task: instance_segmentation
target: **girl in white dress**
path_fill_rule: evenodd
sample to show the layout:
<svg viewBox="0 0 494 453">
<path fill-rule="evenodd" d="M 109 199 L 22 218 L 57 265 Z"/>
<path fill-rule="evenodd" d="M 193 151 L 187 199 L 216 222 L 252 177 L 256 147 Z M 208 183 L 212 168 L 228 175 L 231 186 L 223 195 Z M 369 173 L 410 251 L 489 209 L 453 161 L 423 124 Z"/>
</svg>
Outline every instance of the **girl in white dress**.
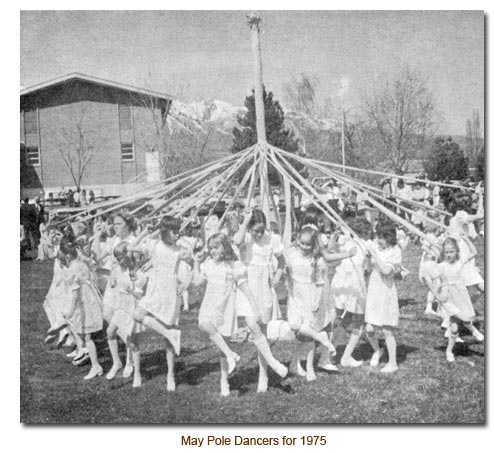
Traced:
<svg viewBox="0 0 494 453">
<path fill-rule="evenodd" d="M 447 235 L 453 238 L 457 241 L 460 251 L 460 260 L 465 262 L 462 271 L 466 286 L 477 286 L 480 291 L 484 293 L 484 280 L 477 267 L 474 259 L 467 259 L 470 254 L 469 247 L 465 239 L 472 234 L 473 222 L 484 217 L 483 212 L 475 215 L 470 215 L 464 210 L 468 208 L 465 203 L 457 201 L 453 209 L 454 215 L 450 220 L 449 226 L 447 231 Z"/>
<path fill-rule="evenodd" d="M 381 355 L 381 351 L 374 331 L 378 328 L 382 328 L 385 337 L 389 360 L 387 364 L 380 371 L 384 373 L 392 373 L 398 369 L 396 359 L 396 342 L 393 332 L 398 325 L 399 315 L 398 295 L 395 283 L 395 273 L 401 272 L 401 264 L 402 258 L 401 249 L 397 244 L 396 230 L 393 225 L 386 223 L 378 226 L 376 230 L 377 244 L 368 247 L 371 259 L 372 272 L 369 279 L 366 302 L 365 318 L 367 335 L 374 352 L 370 362 L 370 366 L 378 366 Z"/>
<path fill-rule="evenodd" d="M 264 215 L 261 211 L 247 209 L 244 214 L 244 220 L 239 230 L 234 237 L 234 242 L 239 248 L 241 261 L 247 267 L 247 278 L 248 286 L 252 295 L 252 299 L 246 299 L 241 292 L 237 292 L 237 316 L 245 316 L 247 324 L 251 332 L 254 344 L 258 351 L 259 371 L 258 392 L 267 392 L 268 382 L 267 368 L 268 364 L 280 377 L 284 378 L 288 372 L 287 368 L 273 356 L 269 344 L 265 335 L 267 323 L 272 319 L 273 308 L 272 289 L 280 280 L 284 266 L 283 247 L 279 236 L 266 231 L 266 220 Z M 273 256 L 277 258 L 277 269 L 273 274 L 271 265 Z"/>
<path fill-rule="evenodd" d="M 114 255 L 114 250 L 117 245 L 122 242 L 131 243 L 135 238 L 134 233 L 137 227 L 136 221 L 134 217 L 125 212 L 121 211 L 114 216 L 113 223 L 113 227 L 115 231 L 115 236 L 107 238 L 105 242 L 101 242 L 101 235 L 106 234 L 104 228 L 100 227 L 95 233 L 92 248 L 98 263 L 102 266 L 106 264 L 105 270 L 108 266 L 108 260 L 110 268 L 109 273 L 111 274 L 114 270 L 118 268 L 118 263 Z M 116 309 L 119 307 L 119 289 L 107 284 L 103 298 L 103 316 L 105 321 L 110 325 Z M 131 377 L 133 370 L 131 350 L 127 347 L 126 356 L 126 363 L 123 373 L 123 378 Z"/>
<path fill-rule="evenodd" d="M 430 287 L 440 304 L 440 308 L 449 318 L 449 331 L 448 345 L 446 351 L 446 357 L 448 362 L 452 362 L 455 360 L 453 352 L 453 348 L 457 340 L 458 334 L 458 325 L 461 321 L 477 341 L 483 341 L 484 337 L 473 325 L 473 321 L 475 313 L 464 278 L 463 270 L 467 262 L 475 257 L 477 252 L 470 240 L 466 237 L 463 238 L 469 248 L 470 254 L 466 257 L 461 257 L 460 247 L 455 239 L 451 238 L 447 238 L 444 242 L 439 264 L 435 267 L 435 276 L 440 279 L 440 285 L 438 290 L 435 286 Z"/>
<path fill-rule="evenodd" d="M 70 325 L 75 334 L 83 340 L 83 346 L 87 349 L 91 364 L 91 369 L 84 379 L 88 380 L 103 374 L 103 370 L 98 361 L 96 347 L 90 335 L 103 329 L 103 322 L 101 298 L 99 292 L 92 281 L 88 267 L 80 258 L 77 250 L 74 244 L 70 242 L 62 242 L 60 249 L 60 256 L 65 262 L 68 268 L 65 275 L 65 279 L 68 289 L 68 297 L 64 312 L 64 317 Z"/>
<path fill-rule="evenodd" d="M 234 309 L 235 299 L 234 287 L 235 281 L 240 277 L 238 268 L 235 264 L 236 257 L 227 237 L 221 233 L 216 233 L 209 238 L 207 245 L 209 256 L 204 263 L 199 264 L 200 255 L 196 255 L 194 261 L 194 284 L 198 285 L 207 282 L 206 291 L 199 312 L 198 321 L 200 329 L 207 333 L 210 339 L 225 356 L 220 359 L 221 375 L 221 396 L 229 396 L 230 392 L 228 381 L 228 375 L 232 373 L 240 357 L 227 344 L 224 337 L 231 337 L 234 327 L 235 314 Z M 241 266 L 241 262 L 236 263 Z"/>
<path fill-rule="evenodd" d="M 133 318 L 133 314 L 139 300 L 144 294 L 144 290 L 147 278 L 141 271 L 136 269 L 136 263 L 133 255 L 128 252 L 127 247 L 127 243 L 121 241 L 114 249 L 114 256 L 119 266 L 113 269 L 110 281 L 110 286 L 117 289 L 118 293 L 118 304 L 115 309 L 110 323 L 107 329 L 107 340 L 113 363 L 112 367 L 106 376 L 106 380 L 112 380 L 123 366 L 118 353 L 117 333 L 130 350 L 132 355 L 132 362 L 134 369 L 133 387 L 140 387 L 142 379 L 140 371 L 140 354 L 137 341 L 137 334 L 142 330 L 139 324 L 137 324 Z"/>
<path fill-rule="evenodd" d="M 338 240 L 340 252 L 356 251 L 354 255 L 342 261 L 337 267 L 331 285 L 331 290 L 335 301 L 337 316 L 341 321 L 341 325 L 350 331 L 350 336 L 340 362 L 342 367 L 358 367 L 362 365 L 363 361 L 354 359 L 352 355 L 363 333 L 366 295 L 367 291 L 364 272 L 367 262 L 367 251 L 362 248 L 348 233 L 340 236 Z M 347 222 L 351 229 L 364 241 L 368 241 L 373 233 L 370 223 L 362 218 L 352 218 Z"/>
<path fill-rule="evenodd" d="M 296 247 L 292 247 L 285 252 L 286 268 L 288 279 L 288 299 L 287 316 L 290 327 L 296 334 L 311 338 L 314 342 L 319 343 L 329 350 L 335 351 L 329 339 L 327 332 L 323 331 L 325 315 L 323 296 L 324 277 L 326 267 L 320 252 L 318 241 L 318 231 L 307 225 L 301 230 Z M 316 379 L 313 363 L 315 348 L 315 343 L 307 355 L 307 380 L 311 381 Z"/>
<path fill-rule="evenodd" d="M 178 267 L 181 259 L 187 259 L 187 255 L 176 245 L 181 224 L 179 220 L 169 216 L 164 216 L 161 221 L 157 230 L 151 234 L 152 227 L 148 226 L 142 230 L 141 234 L 129 245 L 128 250 L 143 253 L 149 260 L 150 268 L 147 272 L 148 281 L 145 295 L 139 302 L 134 314 L 134 319 L 139 322 L 161 334 L 166 339 L 167 375 L 167 391 L 175 391 L 176 387 L 174 369 L 176 356 L 180 355 L 180 345 L 181 333 L 178 327 L 180 310 L 179 297 L 184 291 L 184 285 L 179 284 L 178 277 Z M 142 243 L 146 237 L 147 241 Z"/>
<path fill-rule="evenodd" d="M 426 222 L 424 226 L 425 237 L 429 240 L 421 239 L 422 249 L 423 252 L 421 258 L 419 266 L 419 280 L 428 288 L 433 284 L 432 274 L 436 265 L 437 259 L 437 252 L 440 248 L 438 233 L 438 227 L 430 222 Z M 434 295 L 432 290 L 428 289 L 426 299 L 425 315 L 439 315 L 433 309 Z"/>
</svg>

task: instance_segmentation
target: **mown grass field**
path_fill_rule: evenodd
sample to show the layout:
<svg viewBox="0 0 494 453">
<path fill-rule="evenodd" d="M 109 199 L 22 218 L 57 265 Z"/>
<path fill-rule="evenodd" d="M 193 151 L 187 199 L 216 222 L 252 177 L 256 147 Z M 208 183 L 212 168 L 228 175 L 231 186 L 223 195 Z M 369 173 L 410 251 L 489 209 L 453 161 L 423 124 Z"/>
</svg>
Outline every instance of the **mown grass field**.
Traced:
<svg viewBox="0 0 494 453">
<path fill-rule="evenodd" d="M 166 392 L 166 365 L 164 344 L 158 335 L 148 334 L 143 349 L 143 386 L 137 389 L 132 388 L 132 378 L 124 379 L 120 376 L 110 383 L 103 378 L 83 381 L 90 365 L 75 368 L 65 356 L 66 351 L 48 348 L 43 342 L 48 324 L 41 306 L 51 280 L 52 262 L 21 261 L 20 335 L 21 423 L 150 423 L 155 424 L 260 423 L 445 423 L 480 424 L 485 422 L 485 373 L 484 344 L 476 343 L 465 333 L 463 345 L 456 345 L 456 363 L 450 364 L 445 361 L 446 340 L 439 326 L 440 319 L 424 316 L 425 290 L 417 279 L 420 250 L 412 243 L 404 255 L 404 265 L 413 272 L 399 284 L 400 307 L 400 325 L 397 334 L 399 371 L 391 375 L 384 375 L 368 366 L 372 351 L 364 339 L 357 348 L 355 357 L 367 361 L 360 369 L 343 369 L 338 374 L 317 370 L 317 381 L 307 382 L 304 378 L 292 375 L 281 382 L 274 375 L 270 375 L 270 388 L 266 394 L 256 394 L 257 372 L 255 348 L 248 342 L 231 346 L 243 357 L 230 379 L 232 395 L 223 399 L 219 393 L 219 364 L 217 352 L 197 327 L 198 300 L 193 300 L 192 311 L 182 314 L 183 342 L 182 353 L 177 362 L 177 390 L 173 393 Z M 294 343 L 278 343 L 273 348 L 274 354 L 287 365 L 290 361 Z M 97 340 L 100 361 L 106 372 L 111 368 L 111 361 L 104 337 L 100 335 Z M 480 330 L 484 332 L 484 297 L 472 292 Z M 347 334 L 338 328 L 334 342 L 338 349 L 337 362 L 343 352 Z M 484 271 L 483 238 L 475 241 L 479 251 L 476 264 Z"/>
</svg>

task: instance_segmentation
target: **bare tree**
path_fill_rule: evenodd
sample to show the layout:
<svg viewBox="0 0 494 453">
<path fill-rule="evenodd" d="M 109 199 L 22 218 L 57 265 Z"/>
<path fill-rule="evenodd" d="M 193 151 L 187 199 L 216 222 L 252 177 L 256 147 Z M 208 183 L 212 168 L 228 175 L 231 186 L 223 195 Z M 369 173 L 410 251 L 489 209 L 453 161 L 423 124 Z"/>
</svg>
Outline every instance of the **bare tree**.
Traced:
<svg viewBox="0 0 494 453">
<path fill-rule="evenodd" d="M 317 103 L 316 91 L 320 81 L 315 77 L 303 73 L 297 78 L 293 77 L 290 82 L 283 84 L 283 96 L 288 108 L 297 112 L 309 115 L 316 115 Z"/>
<path fill-rule="evenodd" d="M 79 188 L 94 156 L 94 152 L 101 135 L 101 131 L 98 125 L 102 123 L 97 119 L 95 120 L 94 112 L 90 108 L 89 102 L 80 102 L 73 105 L 72 109 L 68 114 L 68 121 L 53 135 L 51 139 L 55 144 L 63 161 L 70 173 L 75 185 Z"/>
<path fill-rule="evenodd" d="M 484 143 L 481 123 L 478 110 L 473 110 L 471 119 L 467 119 L 466 130 L 466 142 L 467 140 L 466 149 L 467 155 L 473 163 L 478 159 L 479 153 L 483 147 Z"/>
<path fill-rule="evenodd" d="M 427 85 L 427 80 L 417 72 L 405 66 L 393 80 L 386 79 L 374 84 L 373 92 L 364 96 L 364 109 L 369 123 L 375 130 L 380 150 L 380 158 L 387 167 L 396 172 L 406 171 L 410 160 L 418 157 L 422 152 L 427 142 L 433 135 L 436 130 L 437 120 L 434 95 Z"/>
</svg>

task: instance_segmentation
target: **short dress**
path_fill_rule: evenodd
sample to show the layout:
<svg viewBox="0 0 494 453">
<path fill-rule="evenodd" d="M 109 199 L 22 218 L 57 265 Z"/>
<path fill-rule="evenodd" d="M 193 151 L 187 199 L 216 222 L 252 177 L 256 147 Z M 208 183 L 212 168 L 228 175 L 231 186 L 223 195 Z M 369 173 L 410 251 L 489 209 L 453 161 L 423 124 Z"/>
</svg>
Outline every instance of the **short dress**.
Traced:
<svg viewBox="0 0 494 453">
<path fill-rule="evenodd" d="M 323 258 L 321 257 L 304 256 L 300 250 L 296 247 L 292 247 L 285 252 L 286 264 L 289 270 L 289 278 L 290 280 L 287 305 L 287 319 L 290 326 L 295 326 L 299 327 L 303 325 L 308 326 L 319 331 L 324 327 L 324 321 L 326 316 L 324 302 L 322 297 L 324 281 L 324 275 L 326 268 Z"/>
<path fill-rule="evenodd" d="M 434 269 L 433 277 L 440 279 L 441 285 L 439 293 L 446 301 L 440 303 L 439 310 L 444 317 L 456 316 L 463 321 L 469 322 L 475 317 L 475 313 L 468 290 L 466 286 L 463 274 L 463 269 L 466 263 L 463 261 L 458 260 L 451 264 L 446 262 L 442 262 L 436 265 Z"/>
<path fill-rule="evenodd" d="M 272 258 L 280 256 L 283 251 L 283 247 L 281 237 L 277 234 L 266 232 L 259 243 L 253 240 L 251 233 L 246 233 L 245 239 L 243 243 L 240 247 L 240 258 L 242 262 L 247 269 L 247 279 L 250 290 L 254 298 L 254 302 L 261 319 L 261 323 L 266 324 L 273 318 L 273 300 L 272 289 L 269 283 L 273 273 L 272 264 Z M 237 300 L 237 316 L 253 316 L 252 308 L 247 300 L 240 291 Z"/>
<path fill-rule="evenodd" d="M 179 299 L 177 295 L 177 282 L 178 266 L 180 261 L 181 253 L 179 248 L 166 245 L 160 240 L 153 241 L 149 240 L 147 242 L 135 248 L 150 258 L 150 268 L 146 272 L 148 280 L 145 296 L 137 303 L 139 307 L 149 312 L 166 325 L 171 326 L 177 326 L 179 321 L 180 308 Z"/>
<path fill-rule="evenodd" d="M 456 239 L 460 250 L 460 255 L 459 257 L 460 261 L 466 262 L 462 271 L 466 286 L 478 285 L 484 281 L 475 263 L 475 259 L 467 260 L 471 253 L 467 244 L 461 236 L 463 234 L 471 235 L 470 229 L 474 227 L 468 219 L 469 215 L 464 211 L 457 211 L 454 217 L 450 219 L 450 224 L 448 230 L 448 235 L 453 238 Z"/>
<path fill-rule="evenodd" d="M 118 264 L 113 254 L 116 246 L 122 242 L 126 242 L 129 244 L 135 240 L 135 236 L 132 235 L 123 240 L 118 236 L 114 236 L 113 238 L 108 238 L 105 247 L 109 250 L 110 274 L 118 265 Z M 119 301 L 118 292 L 115 287 L 111 287 L 111 285 L 107 285 L 103 298 L 103 305 L 115 310 L 118 306 Z"/>
<path fill-rule="evenodd" d="M 381 273 L 371 258 L 371 264 L 373 268 L 368 283 L 365 313 L 365 322 L 377 326 L 384 326 L 397 327 L 399 320 L 399 311 L 398 296 L 394 276 L 401 268 L 402 257 L 401 248 L 397 245 L 381 250 L 377 247 L 377 244 L 373 244 L 376 253 L 385 266 L 391 266 L 394 270 L 386 275 Z"/>
<path fill-rule="evenodd" d="M 139 300 L 134 293 L 142 297 L 144 293 L 147 280 L 146 276 L 142 271 L 137 271 L 131 276 L 130 270 L 124 270 L 118 265 L 112 273 L 110 283 L 118 292 L 118 305 L 115 309 L 111 322 L 117 326 L 117 332 L 126 343 L 132 333 L 140 333 L 146 329 L 143 325 L 135 322 L 133 314 Z M 129 291 L 131 287 L 133 291 Z"/>
<path fill-rule="evenodd" d="M 72 297 L 71 291 L 78 290 L 79 295 L 76 301 L 74 313 L 68 320 L 75 332 L 82 335 L 88 334 L 100 331 L 103 327 L 102 306 L 102 302 L 99 292 L 91 279 L 89 268 L 81 260 L 73 260 L 69 266 L 66 276 L 66 282 L 68 287 L 69 297 Z"/>
<path fill-rule="evenodd" d="M 355 247 L 357 251 L 354 257 L 343 259 L 336 268 L 334 276 L 331 283 L 331 289 L 335 303 L 337 309 L 344 310 L 351 313 L 360 314 L 365 314 L 366 290 L 364 272 L 364 265 L 367 259 L 365 254 L 349 236 L 345 235 L 340 237 L 339 241 L 340 245 L 340 252 L 348 252 Z"/>
<path fill-rule="evenodd" d="M 43 302 L 43 306 L 44 308 L 50 323 L 50 327 L 54 327 L 64 323 L 63 313 L 64 311 L 70 296 L 66 283 L 66 278 L 65 273 L 68 269 L 62 266 L 60 261 L 57 257 L 54 261 L 53 274 L 52 282 Z"/>
<path fill-rule="evenodd" d="M 219 332 L 224 336 L 232 336 L 235 326 L 235 319 L 236 315 L 235 310 L 236 282 L 246 279 L 246 271 L 244 266 L 238 261 L 233 263 L 228 261 L 224 261 L 217 263 L 209 257 L 205 262 L 200 265 L 200 271 L 201 279 L 207 282 L 205 293 L 199 310 L 198 319 L 198 324 L 208 323 L 212 323 Z M 230 296 L 226 297 L 229 290 Z"/>
</svg>

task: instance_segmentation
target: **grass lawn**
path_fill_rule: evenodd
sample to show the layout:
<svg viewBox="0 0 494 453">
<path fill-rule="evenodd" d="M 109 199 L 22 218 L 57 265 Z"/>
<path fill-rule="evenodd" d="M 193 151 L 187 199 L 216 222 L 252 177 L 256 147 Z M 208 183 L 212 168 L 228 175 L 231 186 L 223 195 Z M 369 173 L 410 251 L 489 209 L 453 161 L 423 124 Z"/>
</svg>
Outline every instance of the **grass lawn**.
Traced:
<svg viewBox="0 0 494 453">
<path fill-rule="evenodd" d="M 404 265 L 412 272 L 398 287 L 400 302 L 400 325 L 397 334 L 399 371 L 391 375 L 383 375 L 368 366 L 372 351 L 364 339 L 356 349 L 355 357 L 367 361 L 360 369 L 342 369 L 340 373 L 317 372 L 317 381 L 309 382 L 299 376 L 290 376 L 281 382 L 274 375 L 270 375 L 270 388 L 266 394 L 256 394 L 257 379 L 256 352 L 251 342 L 231 346 L 243 357 L 230 379 L 232 394 L 228 399 L 219 395 L 219 355 L 197 326 L 198 302 L 193 300 L 192 310 L 181 317 L 183 331 L 182 353 L 177 362 L 177 390 L 173 393 L 166 392 L 166 363 L 163 339 L 151 332 L 145 339 L 142 358 L 143 384 L 138 390 L 131 387 L 132 378 L 124 379 L 120 375 L 110 382 L 103 378 L 83 381 L 90 365 L 74 368 L 62 350 L 50 349 L 43 342 L 48 324 L 42 305 L 51 280 L 53 262 L 21 261 L 20 340 L 21 362 L 21 423 L 157 423 L 166 424 L 195 423 L 455 423 L 476 424 L 485 423 L 485 401 L 484 344 L 475 343 L 465 332 L 464 344 L 456 345 L 456 362 L 449 364 L 445 358 L 446 343 L 439 319 L 424 316 L 425 290 L 418 280 L 419 247 L 411 244 L 404 254 Z M 105 338 L 101 334 L 96 341 L 102 365 L 106 373 L 112 365 Z M 287 365 L 295 345 L 289 343 L 278 343 L 273 348 L 274 354 Z M 484 297 L 473 296 L 479 329 L 484 333 Z M 337 363 L 343 352 L 347 334 L 338 328 L 334 342 L 338 349 Z M 479 250 L 477 263 L 484 272 L 484 240 L 479 238 L 475 243 Z"/>
</svg>

